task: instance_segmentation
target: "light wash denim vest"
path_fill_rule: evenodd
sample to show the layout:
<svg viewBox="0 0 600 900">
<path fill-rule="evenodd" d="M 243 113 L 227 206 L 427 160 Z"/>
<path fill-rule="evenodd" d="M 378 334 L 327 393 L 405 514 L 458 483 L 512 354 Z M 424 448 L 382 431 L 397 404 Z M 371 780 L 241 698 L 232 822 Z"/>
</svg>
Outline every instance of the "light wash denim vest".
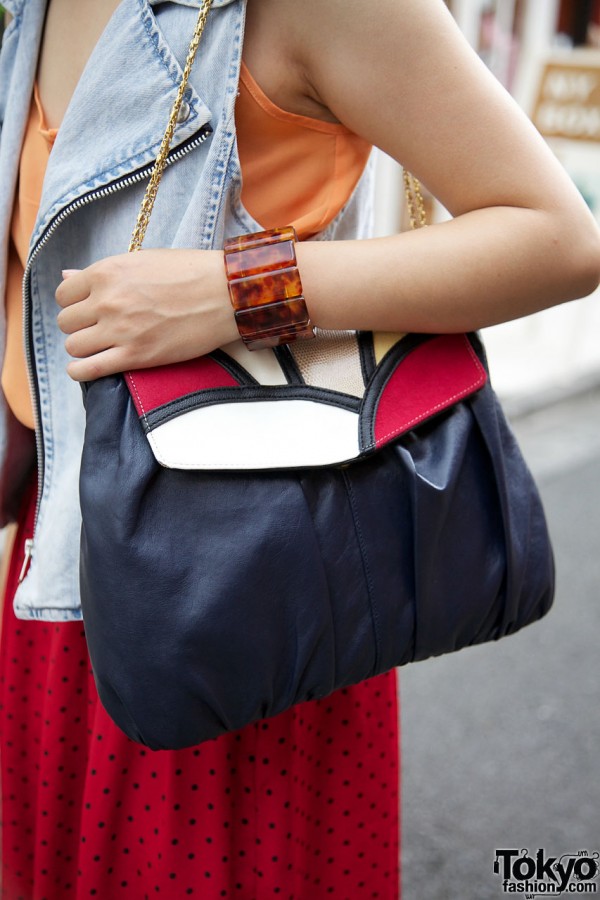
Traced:
<svg viewBox="0 0 600 900">
<path fill-rule="evenodd" d="M 31 360 L 39 423 L 40 492 L 31 562 L 14 601 L 18 617 L 60 622 L 80 618 L 78 560 L 80 527 L 78 476 L 85 421 L 80 386 L 69 379 L 65 371 L 69 359 L 56 320 L 58 309 L 53 296 L 64 268 L 84 268 L 98 259 L 126 251 L 150 169 L 158 149 L 176 92 L 200 0 L 122 0 L 96 47 L 73 96 L 50 157 L 24 283 L 26 344 Z M 234 123 L 245 14 L 245 0 L 214 0 L 172 146 L 171 163 L 164 175 L 144 247 L 220 248 L 227 236 L 262 230 L 240 202 L 241 178 Z M 0 297 L 5 295 L 8 237 L 22 140 L 28 116 L 46 4 L 45 0 L 2 0 L 14 17 L 5 34 L 0 59 Z M 372 166 L 370 162 L 347 204 L 317 240 L 368 237 L 371 229 Z M 6 453 L 6 435 L 2 435 L 2 461 Z M 2 348 L 4 344 L 4 318 L 2 314 Z"/>
</svg>

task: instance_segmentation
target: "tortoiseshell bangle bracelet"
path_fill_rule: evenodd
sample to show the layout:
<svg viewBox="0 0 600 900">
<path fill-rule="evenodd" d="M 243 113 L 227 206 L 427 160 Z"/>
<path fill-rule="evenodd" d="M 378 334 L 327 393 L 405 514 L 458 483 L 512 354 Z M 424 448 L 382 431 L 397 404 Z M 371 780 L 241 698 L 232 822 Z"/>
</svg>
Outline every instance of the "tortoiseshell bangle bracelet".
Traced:
<svg viewBox="0 0 600 900">
<path fill-rule="evenodd" d="M 292 226 L 235 237 L 226 241 L 224 247 L 225 266 L 229 291 L 237 326 L 241 337 L 248 349 L 253 350 L 273 347 L 300 339 L 314 337 L 314 331 L 302 292 L 302 286 L 298 270 L 295 251 L 296 233 Z"/>
</svg>

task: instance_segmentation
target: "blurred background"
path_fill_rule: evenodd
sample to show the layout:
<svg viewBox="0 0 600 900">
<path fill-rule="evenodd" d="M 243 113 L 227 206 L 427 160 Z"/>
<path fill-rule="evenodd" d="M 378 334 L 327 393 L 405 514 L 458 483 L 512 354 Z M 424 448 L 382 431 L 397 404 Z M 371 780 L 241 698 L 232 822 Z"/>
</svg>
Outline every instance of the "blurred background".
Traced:
<svg viewBox="0 0 600 900">
<path fill-rule="evenodd" d="M 554 543 L 558 575 L 555 605 L 548 618 L 499 644 L 482 646 L 401 670 L 403 852 L 402 857 L 403 900 L 486 900 L 505 896 L 501 878 L 492 871 L 498 848 L 556 855 L 600 852 L 600 465 L 600 295 L 485 330 L 492 378 L 541 490 Z M 469 41 L 533 120 L 576 183 L 596 217 L 600 219 L 600 0 L 453 0 L 448 4 Z M 377 233 L 388 234 L 404 225 L 402 173 L 394 162 L 382 155 L 378 162 Z M 444 216 L 430 199 L 432 216 Z M 591 886 L 600 895 L 600 877 Z"/>
</svg>

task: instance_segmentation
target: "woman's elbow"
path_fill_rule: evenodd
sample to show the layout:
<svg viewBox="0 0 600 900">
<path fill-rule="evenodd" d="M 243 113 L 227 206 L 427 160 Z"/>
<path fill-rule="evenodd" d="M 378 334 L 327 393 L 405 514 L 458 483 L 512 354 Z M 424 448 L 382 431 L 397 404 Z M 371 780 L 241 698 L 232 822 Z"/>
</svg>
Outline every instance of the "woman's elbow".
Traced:
<svg viewBox="0 0 600 900">
<path fill-rule="evenodd" d="M 581 246 L 576 265 L 575 275 L 580 292 L 579 296 L 584 297 L 594 292 L 600 284 L 600 230 L 597 226 L 588 230 L 586 237 L 581 240 Z"/>
<path fill-rule="evenodd" d="M 565 286 L 568 286 L 569 300 L 585 297 L 594 292 L 600 284 L 600 229 L 595 220 L 586 208 L 586 214 L 575 217 L 568 217 L 567 222 L 563 220 L 561 229 L 566 239 L 555 239 L 553 251 L 555 259 L 562 271 Z"/>
</svg>

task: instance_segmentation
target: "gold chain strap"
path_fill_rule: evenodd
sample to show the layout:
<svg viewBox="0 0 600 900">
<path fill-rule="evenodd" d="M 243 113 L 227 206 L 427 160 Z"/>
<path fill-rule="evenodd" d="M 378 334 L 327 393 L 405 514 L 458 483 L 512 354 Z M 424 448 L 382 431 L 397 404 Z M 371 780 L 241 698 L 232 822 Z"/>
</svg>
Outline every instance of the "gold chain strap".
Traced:
<svg viewBox="0 0 600 900">
<path fill-rule="evenodd" d="M 140 250 L 144 239 L 166 162 L 188 81 L 194 62 L 201 37 L 205 27 L 212 0 L 203 0 L 192 40 L 189 49 L 179 89 L 171 111 L 169 120 L 140 209 L 129 247 L 129 252 Z"/>
<path fill-rule="evenodd" d="M 403 176 L 406 199 L 409 214 L 411 229 L 415 229 L 418 227 L 425 227 L 427 224 L 426 211 L 419 180 L 408 171 L 403 168 Z"/>
</svg>

